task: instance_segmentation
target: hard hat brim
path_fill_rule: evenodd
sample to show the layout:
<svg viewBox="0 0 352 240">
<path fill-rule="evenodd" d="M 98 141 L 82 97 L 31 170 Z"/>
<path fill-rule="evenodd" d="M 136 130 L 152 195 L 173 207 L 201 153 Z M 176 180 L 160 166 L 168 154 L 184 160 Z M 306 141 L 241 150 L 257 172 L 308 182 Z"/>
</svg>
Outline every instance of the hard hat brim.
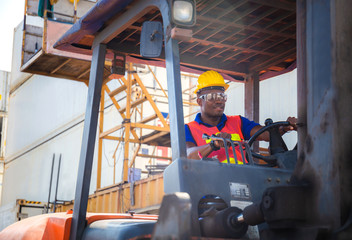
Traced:
<svg viewBox="0 0 352 240">
<path fill-rule="evenodd" d="M 226 91 L 228 89 L 229 85 L 225 83 L 226 84 L 222 84 L 216 83 L 218 84 L 211 84 L 205 87 L 201 88 L 197 88 L 194 92 L 196 94 L 203 89 L 206 88 L 218 86 L 220 87 L 224 87 L 224 91 Z"/>
</svg>

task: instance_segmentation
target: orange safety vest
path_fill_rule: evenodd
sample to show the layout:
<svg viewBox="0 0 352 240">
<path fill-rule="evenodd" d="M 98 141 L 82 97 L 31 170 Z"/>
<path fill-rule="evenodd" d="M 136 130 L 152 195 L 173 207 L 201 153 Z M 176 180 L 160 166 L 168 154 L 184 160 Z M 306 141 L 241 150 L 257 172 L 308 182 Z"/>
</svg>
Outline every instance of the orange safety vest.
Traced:
<svg viewBox="0 0 352 240">
<path fill-rule="evenodd" d="M 209 143 L 210 141 L 203 140 L 202 137 L 203 133 L 211 135 L 221 132 L 225 132 L 231 134 L 231 139 L 234 141 L 243 141 L 244 139 L 241 128 L 242 122 L 240 116 L 227 116 L 227 120 L 224 127 L 223 127 L 220 132 L 216 126 L 208 127 L 195 121 L 193 121 L 187 124 L 193 137 L 196 142 L 196 146 L 201 146 Z M 225 149 L 221 148 L 220 150 L 214 151 L 208 155 L 208 158 L 216 158 L 223 163 L 227 163 Z M 236 152 L 236 156 L 239 164 L 243 164 L 242 156 L 239 147 L 235 147 Z M 229 153 L 230 163 L 236 163 L 233 155 L 232 147 L 229 147 Z"/>
</svg>

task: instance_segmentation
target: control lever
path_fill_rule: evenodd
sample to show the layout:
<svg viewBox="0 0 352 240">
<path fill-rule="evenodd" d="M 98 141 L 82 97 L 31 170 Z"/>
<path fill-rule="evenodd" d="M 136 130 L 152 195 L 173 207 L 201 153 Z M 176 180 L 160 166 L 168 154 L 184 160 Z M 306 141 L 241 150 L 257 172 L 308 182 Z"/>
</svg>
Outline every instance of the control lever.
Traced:
<svg viewBox="0 0 352 240">
<path fill-rule="evenodd" d="M 269 146 L 270 154 L 273 155 L 277 153 L 280 153 L 288 151 L 288 149 L 279 132 L 279 128 L 269 128 L 268 130 L 270 135 Z M 269 118 L 265 120 L 265 125 L 268 126 L 272 124 L 273 124 L 273 120 Z M 287 122 L 288 124 L 286 125 L 289 125 L 289 123 Z"/>
<path fill-rule="evenodd" d="M 244 149 L 250 149 L 250 148 L 249 144 L 245 141 L 232 141 L 231 139 L 218 137 L 214 135 L 210 136 L 208 134 L 204 133 L 203 132 L 202 139 L 207 140 L 211 139 L 212 140 L 216 140 L 223 141 L 227 160 L 227 163 L 230 164 L 230 162 L 228 150 L 228 146 L 231 146 L 232 149 L 235 162 L 235 164 L 238 164 L 238 160 L 237 158 L 235 146 L 239 146 L 240 153 L 243 160 L 247 159 L 248 162 L 252 165 L 254 164 L 253 160 L 252 155 L 248 155 L 247 154 L 248 158 L 245 157 L 245 154 Z M 206 155 L 205 158 L 207 157 Z"/>
<path fill-rule="evenodd" d="M 224 146 L 226 155 L 226 157 L 228 164 L 230 164 L 230 160 L 228 150 L 228 144 L 226 143 L 230 143 L 231 144 L 234 155 L 235 156 L 235 147 L 233 142 L 229 139 L 218 137 L 214 135 L 210 136 L 208 134 L 204 133 L 203 132 L 202 139 L 207 140 L 211 139 L 212 140 L 219 140 L 224 142 Z M 235 161 L 237 165 L 238 163 L 237 158 L 235 157 Z"/>
</svg>

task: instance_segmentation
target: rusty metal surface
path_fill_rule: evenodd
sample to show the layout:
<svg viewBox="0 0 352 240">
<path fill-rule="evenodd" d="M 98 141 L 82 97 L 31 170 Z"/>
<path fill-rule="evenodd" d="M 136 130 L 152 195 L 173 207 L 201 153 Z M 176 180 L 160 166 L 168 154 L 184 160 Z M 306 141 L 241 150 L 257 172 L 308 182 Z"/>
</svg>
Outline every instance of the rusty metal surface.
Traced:
<svg viewBox="0 0 352 240">
<path fill-rule="evenodd" d="M 295 1 L 249 1 L 237 0 L 215 1 L 201 0 L 197 2 L 197 22 L 193 29 L 193 37 L 188 41 L 179 41 L 181 63 L 190 66 L 194 66 L 194 62 L 199 67 L 210 68 L 214 68 L 240 79 L 252 71 L 257 71 L 261 73 L 268 71 L 279 71 L 284 69 L 296 60 L 296 12 Z M 141 27 L 142 23 L 147 20 L 162 21 L 160 13 L 157 9 L 153 9 L 144 16 L 132 24 L 110 42 L 111 46 L 121 45 L 120 50 L 127 49 L 133 54 L 139 54 L 139 42 Z M 80 43 L 91 45 L 85 37 Z"/>
<path fill-rule="evenodd" d="M 181 64 L 184 66 L 193 67 L 199 70 L 214 69 L 227 74 L 238 80 L 243 80 L 252 72 L 264 73 L 270 71 L 280 71 L 291 65 L 296 59 L 296 7 L 295 0 L 273 0 L 269 1 L 247 0 L 218 0 L 214 1 L 204 0 L 197 0 L 197 24 L 192 28 L 193 36 L 189 41 L 179 41 Z M 160 11 L 154 7 L 141 17 L 131 21 L 108 44 L 108 48 L 133 56 L 140 57 L 139 50 L 141 27 L 144 21 L 162 21 Z M 96 36 L 112 22 L 128 10 L 131 6 L 128 6 L 113 17 L 106 20 L 101 28 L 93 34 L 86 34 L 81 38 L 69 43 L 68 51 L 91 54 L 91 47 Z M 33 70 L 31 66 L 22 70 L 29 72 L 45 74 L 55 69 L 38 63 L 40 69 Z M 73 79 L 71 69 L 62 69 L 61 74 L 55 74 L 59 77 Z M 62 62 L 56 59 L 58 52 L 50 51 L 49 58 L 53 58 L 57 63 L 55 67 L 59 67 Z M 53 35 L 60 37 L 57 33 L 48 31 L 48 39 Z M 67 57 L 81 59 L 77 55 Z M 164 61 L 163 54 L 159 60 Z"/>
<path fill-rule="evenodd" d="M 171 133 L 167 132 L 154 131 L 150 133 L 142 136 L 141 139 L 144 144 L 151 145 L 169 147 L 171 147 L 170 134 Z"/>
<path fill-rule="evenodd" d="M 24 62 L 21 68 L 21 70 L 29 73 L 38 74 L 54 77 L 63 78 L 80 81 L 84 81 L 88 82 L 89 78 L 91 60 L 91 56 L 82 54 L 58 50 L 53 48 L 53 45 L 61 35 L 69 29 L 71 25 L 64 23 L 51 21 L 46 19 L 45 22 L 42 35 L 37 34 L 36 37 L 40 39 L 39 44 L 35 44 L 31 39 L 32 33 L 27 31 L 25 35 L 25 46 L 29 46 L 37 50 L 29 50 L 29 47 L 24 48 Z M 106 65 L 104 72 L 104 79 L 110 75 L 110 66 Z M 32 25 L 27 25 L 27 29 L 31 29 Z"/>
</svg>

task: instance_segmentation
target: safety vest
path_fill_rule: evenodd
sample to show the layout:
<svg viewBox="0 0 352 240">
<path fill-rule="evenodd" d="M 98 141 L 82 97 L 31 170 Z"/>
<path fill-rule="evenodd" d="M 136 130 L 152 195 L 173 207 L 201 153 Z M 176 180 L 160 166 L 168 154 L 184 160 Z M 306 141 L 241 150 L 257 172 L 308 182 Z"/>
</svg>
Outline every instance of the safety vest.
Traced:
<svg viewBox="0 0 352 240">
<path fill-rule="evenodd" d="M 216 134 L 220 132 L 224 132 L 231 134 L 231 139 L 234 141 L 243 141 L 244 139 L 241 128 L 242 122 L 240 116 L 227 116 L 227 120 L 224 127 L 219 131 L 216 126 L 210 127 L 206 126 L 195 121 L 193 121 L 187 124 L 193 137 L 196 142 L 196 146 L 201 146 L 210 143 L 202 138 L 203 133 L 210 135 Z M 208 155 L 208 158 L 216 158 L 223 163 L 227 163 L 226 153 L 224 148 L 219 149 L 221 150 L 214 151 Z M 239 147 L 238 146 L 235 148 L 237 160 L 239 164 L 243 164 L 242 157 Z M 230 163 L 235 163 L 234 155 L 233 154 L 232 147 L 229 147 L 229 153 Z"/>
</svg>

